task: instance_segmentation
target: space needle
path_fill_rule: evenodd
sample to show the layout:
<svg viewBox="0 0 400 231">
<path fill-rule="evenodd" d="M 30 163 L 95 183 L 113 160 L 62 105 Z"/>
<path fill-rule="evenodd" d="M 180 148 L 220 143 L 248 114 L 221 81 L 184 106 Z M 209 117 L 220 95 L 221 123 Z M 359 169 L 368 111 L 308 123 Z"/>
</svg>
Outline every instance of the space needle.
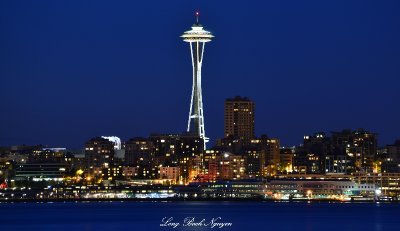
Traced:
<svg viewBox="0 0 400 231">
<path fill-rule="evenodd" d="M 191 57 L 192 61 L 193 73 L 193 82 L 191 98 L 187 131 L 187 132 L 191 132 L 197 135 L 204 140 L 204 149 L 206 149 L 206 142 L 208 142 L 208 139 L 205 134 L 204 118 L 203 109 L 202 93 L 201 80 L 201 74 L 202 64 L 205 46 L 205 43 L 210 42 L 214 36 L 208 31 L 204 30 L 202 25 L 199 22 L 199 12 L 196 12 L 196 22 L 191 28 L 191 30 L 185 32 L 181 37 L 186 42 L 190 44 Z"/>
</svg>

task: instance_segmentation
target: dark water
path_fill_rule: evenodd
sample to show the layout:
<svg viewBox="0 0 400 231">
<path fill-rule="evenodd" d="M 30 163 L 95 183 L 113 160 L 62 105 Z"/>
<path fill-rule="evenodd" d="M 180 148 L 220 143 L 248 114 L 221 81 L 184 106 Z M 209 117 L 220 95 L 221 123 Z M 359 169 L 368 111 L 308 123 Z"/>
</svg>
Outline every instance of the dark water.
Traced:
<svg viewBox="0 0 400 231">
<path fill-rule="evenodd" d="M 365 230 L 400 230 L 400 204 L 387 204 L 359 203 L 355 204 L 335 203 L 284 203 L 262 202 L 106 202 L 72 203 L 6 203 L 0 204 L 0 230 L 142 230 L 247 230 L 294 230 L 298 231 L 305 230 L 311 231 L 316 230 Z M 204 219 L 209 223 L 212 218 L 221 217 L 221 222 L 230 222 L 233 226 L 221 228 L 208 226 L 194 227 L 182 227 L 184 217 L 195 217 L 195 222 Z M 182 223 L 176 228 L 159 226 L 163 217 L 173 217 L 175 222 Z"/>
</svg>

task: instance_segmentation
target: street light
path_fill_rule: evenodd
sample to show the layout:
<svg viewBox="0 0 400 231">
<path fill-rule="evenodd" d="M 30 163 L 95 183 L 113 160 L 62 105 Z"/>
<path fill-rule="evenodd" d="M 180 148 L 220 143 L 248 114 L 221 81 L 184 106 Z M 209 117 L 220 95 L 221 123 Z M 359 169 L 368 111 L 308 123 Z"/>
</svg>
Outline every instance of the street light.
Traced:
<svg viewBox="0 0 400 231">
<path fill-rule="evenodd" d="M 312 196 L 312 190 L 307 190 L 307 196 L 309 200 Z"/>
</svg>

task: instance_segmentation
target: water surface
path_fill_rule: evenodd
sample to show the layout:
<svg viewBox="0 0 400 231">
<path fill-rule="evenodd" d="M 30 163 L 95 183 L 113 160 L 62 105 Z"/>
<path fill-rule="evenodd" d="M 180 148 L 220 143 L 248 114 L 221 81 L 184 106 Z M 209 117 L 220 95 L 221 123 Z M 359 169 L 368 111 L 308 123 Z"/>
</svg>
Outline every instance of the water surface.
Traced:
<svg viewBox="0 0 400 231">
<path fill-rule="evenodd" d="M 93 202 L 85 203 L 81 202 L 51 203 L 0 203 L 0 230 L 131 230 L 247 230 L 279 230 L 314 231 L 324 230 L 328 231 L 347 230 L 400 230 L 400 204 L 354 203 L 298 203 L 292 202 L 288 203 L 266 202 L 203 202 Z M 203 218 L 207 224 L 214 218 L 221 217 L 221 222 L 232 223 L 231 227 L 220 228 L 207 226 L 189 227 L 183 227 L 183 220 L 187 217 L 194 217 L 195 221 L 200 222 Z M 173 221 L 181 224 L 175 228 L 169 227 L 160 227 L 161 221 L 164 217 L 173 217 Z"/>
</svg>

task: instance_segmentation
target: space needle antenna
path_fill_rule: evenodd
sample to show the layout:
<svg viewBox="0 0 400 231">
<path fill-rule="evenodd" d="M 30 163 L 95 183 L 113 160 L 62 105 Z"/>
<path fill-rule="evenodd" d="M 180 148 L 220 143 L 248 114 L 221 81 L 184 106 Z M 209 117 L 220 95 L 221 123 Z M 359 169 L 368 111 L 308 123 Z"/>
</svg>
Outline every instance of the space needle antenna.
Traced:
<svg viewBox="0 0 400 231">
<path fill-rule="evenodd" d="M 196 11 L 196 21 L 198 25 L 199 22 L 199 11 Z"/>
</svg>

